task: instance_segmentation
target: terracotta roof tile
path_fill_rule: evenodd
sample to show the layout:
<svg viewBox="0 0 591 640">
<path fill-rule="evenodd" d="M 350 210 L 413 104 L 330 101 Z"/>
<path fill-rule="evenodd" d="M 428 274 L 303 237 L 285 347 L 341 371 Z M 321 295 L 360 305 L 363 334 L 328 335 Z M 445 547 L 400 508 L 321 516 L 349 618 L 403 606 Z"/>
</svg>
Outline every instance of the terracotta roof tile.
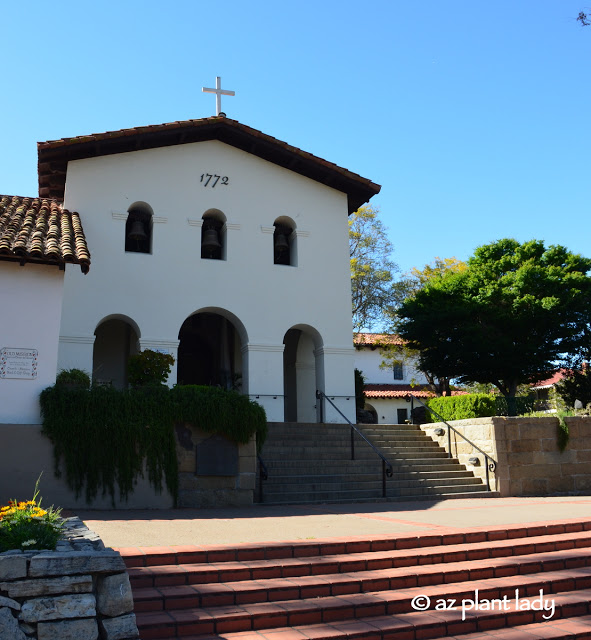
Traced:
<svg viewBox="0 0 591 640">
<path fill-rule="evenodd" d="M 13 196 L 0 196 L 0 260 L 18 261 L 22 263 L 31 262 L 60 265 L 66 263 L 79 264 L 83 273 L 89 272 L 90 255 L 78 213 L 64 209 L 60 202 L 54 200 Z"/>
<path fill-rule="evenodd" d="M 72 160 L 208 140 L 218 140 L 324 184 L 348 195 L 349 213 L 353 212 L 379 192 L 381 187 L 370 180 L 339 166 L 229 118 L 218 116 L 212 117 L 111 131 L 38 143 L 39 192 L 41 197 L 52 197 L 63 198 L 67 163 Z"/>
<path fill-rule="evenodd" d="M 416 385 L 412 386 L 407 384 L 366 384 L 364 388 L 364 393 L 367 398 L 403 398 L 407 397 L 411 394 L 419 398 L 428 398 L 435 397 L 435 393 L 426 385 Z M 466 391 L 452 390 L 452 396 L 459 395 L 465 395 Z"/>
<path fill-rule="evenodd" d="M 539 381 L 531 385 L 533 389 L 538 388 L 538 389 L 545 388 L 549 388 L 553 386 L 564 378 L 567 372 L 564 370 L 560 370 L 555 372 L 548 378 L 544 380 Z"/>
<path fill-rule="evenodd" d="M 370 333 L 355 333 L 353 339 L 354 345 L 359 346 L 374 346 L 374 347 L 382 345 L 396 345 L 403 346 L 405 343 L 403 339 L 396 334 Z"/>
</svg>

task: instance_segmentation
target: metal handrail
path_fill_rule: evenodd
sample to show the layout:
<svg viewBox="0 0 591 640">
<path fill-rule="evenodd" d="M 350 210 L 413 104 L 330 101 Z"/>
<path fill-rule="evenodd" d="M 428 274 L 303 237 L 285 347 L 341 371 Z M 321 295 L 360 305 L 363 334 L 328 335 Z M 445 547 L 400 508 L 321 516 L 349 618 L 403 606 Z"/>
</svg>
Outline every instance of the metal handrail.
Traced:
<svg viewBox="0 0 591 640">
<path fill-rule="evenodd" d="M 485 457 L 486 467 L 486 480 L 487 490 L 491 491 L 489 476 L 489 470 L 494 473 L 498 464 L 498 462 L 491 456 L 481 449 L 471 441 L 463 434 L 450 424 L 437 412 L 424 403 L 417 397 L 412 394 L 408 394 L 413 402 L 415 400 L 448 427 L 447 431 L 448 441 L 448 457 L 452 458 L 451 445 L 451 432 L 452 430 L 475 449 Z M 411 421 L 413 408 L 411 403 Z"/>
<path fill-rule="evenodd" d="M 323 391 L 317 390 L 316 395 L 317 399 L 323 398 L 328 401 L 339 414 L 344 418 L 351 428 L 351 460 L 355 460 L 355 453 L 354 436 L 356 432 L 372 449 L 381 459 L 382 463 L 382 497 L 386 498 L 386 476 L 390 478 L 393 476 L 393 469 L 391 464 L 373 443 L 349 420 Z"/>
<path fill-rule="evenodd" d="M 259 454 L 257 454 L 257 457 L 259 465 L 259 502 L 262 503 L 263 501 L 263 481 L 266 481 L 268 478 L 268 470 L 263 460 Z"/>
</svg>

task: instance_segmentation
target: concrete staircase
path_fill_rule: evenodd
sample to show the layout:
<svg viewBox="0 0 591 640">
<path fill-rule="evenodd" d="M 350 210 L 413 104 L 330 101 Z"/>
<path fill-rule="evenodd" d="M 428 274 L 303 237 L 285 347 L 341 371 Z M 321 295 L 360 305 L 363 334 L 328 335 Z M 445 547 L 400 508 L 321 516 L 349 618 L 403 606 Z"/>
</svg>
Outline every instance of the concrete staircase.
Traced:
<svg viewBox="0 0 591 640">
<path fill-rule="evenodd" d="M 120 550 L 129 568 L 138 626 L 142 640 L 173 638 L 188 640 L 409 640 L 455 638 L 459 640 L 494 638 L 505 640 L 591 638 L 591 521 L 571 521 L 476 528 L 465 531 L 443 529 L 435 533 L 383 535 L 369 539 L 347 538 L 215 547 L 174 547 Z"/>
<path fill-rule="evenodd" d="M 422 500 L 458 497 L 493 497 L 499 495 L 488 491 L 482 481 L 455 459 L 449 457 L 445 451 L 416 425 L 360 425 L 365 434 L 393 466 L 393 476 L 386 481 L 386 498 L 382 497 L 382 461 L 364 440 L 355 434 L 355 460 L 351 460 L 350 426 L 346 425 L 326 424 L 270 423 L 268 437 L 260 454 L 268 471 L 268 478 L 262 482 L 262 500 L 259 479 L 255 499 L 266 504 L 288 504 Z"/>
</svg>

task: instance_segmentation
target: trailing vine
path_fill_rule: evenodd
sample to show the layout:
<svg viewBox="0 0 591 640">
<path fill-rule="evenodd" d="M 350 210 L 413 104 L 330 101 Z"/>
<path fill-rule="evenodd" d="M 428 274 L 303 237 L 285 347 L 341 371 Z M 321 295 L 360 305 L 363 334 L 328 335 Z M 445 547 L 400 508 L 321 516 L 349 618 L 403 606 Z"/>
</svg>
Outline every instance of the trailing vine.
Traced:
<svg viewBox="0 0 591 640">
<path fill-rule="evenodd" d="M 84 490 L 86 499 L 89 503 L 101 492 L 103 496 L 109 495 L 114 505 L 117 485 L 120 499 L 127 499 L 138 480 L 146 472 L 150 483 L 157 492 L 161 492 L 164 484 L 176 503 L 178 492 L 178 466 L 174 425 L 180 423 L 189 423 L 206 432 L 223 434 L 236 443 L 247 443 L 254 432 L 260 447 L 266 436 L 267 426 L 264 408 L 238 393 L 211 387 L 189 386 L 140 388 L 122 391 L 108 387 L 70 388 L 57 385 L 43 390 L 40 399 L 43 417 L 43 432 L 52 440 L 55 473 L 59 478 L 63 462 L 66 483 L 79 496 Z"/>
<path fill-rule="evenodd" d="M 569 429 L 566 423 L 565 419 L 565 415 L 562 413 L 558 413 L 557 416 L 558 420 L 557 431 L 557 445 L 560 452 L 564 452 L 568 444 L 569 440 Z"/>
</svg>

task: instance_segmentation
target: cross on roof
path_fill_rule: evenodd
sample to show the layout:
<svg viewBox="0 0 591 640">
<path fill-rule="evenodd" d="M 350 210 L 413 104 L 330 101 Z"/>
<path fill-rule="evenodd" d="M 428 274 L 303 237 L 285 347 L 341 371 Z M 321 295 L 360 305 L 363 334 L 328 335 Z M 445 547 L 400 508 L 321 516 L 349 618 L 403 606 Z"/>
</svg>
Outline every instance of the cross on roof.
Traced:
<svg viewBox="0 0 591 640">
<path fill-rule="evenodd" d="M 221 77 L 216 77 L 216 89 L 203 87 L 202 92 L 212 93 L 216 94 L 216 115 L 219 116 L 221 112 L 221 95 L 235 96 L 235 91 L 223 90 L 221 88 Z"/>
</svg>

